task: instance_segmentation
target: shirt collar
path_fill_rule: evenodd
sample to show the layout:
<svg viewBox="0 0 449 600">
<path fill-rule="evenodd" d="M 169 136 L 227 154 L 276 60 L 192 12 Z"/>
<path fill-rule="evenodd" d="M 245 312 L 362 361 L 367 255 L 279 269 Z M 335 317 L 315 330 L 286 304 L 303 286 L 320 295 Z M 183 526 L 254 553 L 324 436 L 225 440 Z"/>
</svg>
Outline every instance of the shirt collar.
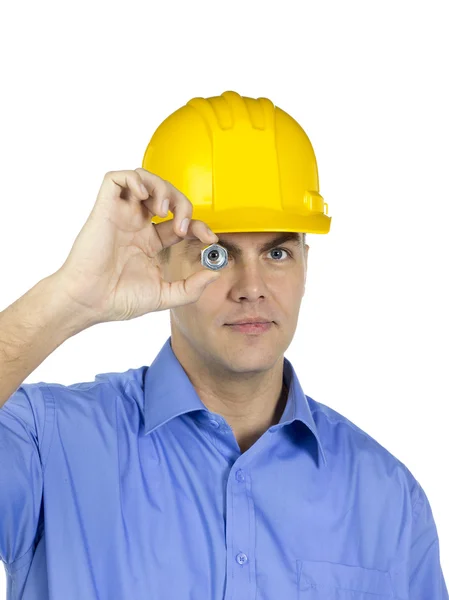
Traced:
<svg viewBox="0 0 449 600">
<path fill-rule="evenodd" d="M 144 394 L 145 435 L 151 432 L 173 418 L 192 411 L 204 410 L 210 412 L 198 395 L 193 385 L 172 349 L 170 336 L 152 363 L 148 368 L 145 375 Z M 305 424 L 314 435 L 325 464 L 327 464 L 326 458 L 310 408 L 293 367 L 289 360 L 284 355 L 284 379 L 289 389 L 288 399 L 281 419 L 272 429 L 276 429 L 296 420 Z"/>
</svg>

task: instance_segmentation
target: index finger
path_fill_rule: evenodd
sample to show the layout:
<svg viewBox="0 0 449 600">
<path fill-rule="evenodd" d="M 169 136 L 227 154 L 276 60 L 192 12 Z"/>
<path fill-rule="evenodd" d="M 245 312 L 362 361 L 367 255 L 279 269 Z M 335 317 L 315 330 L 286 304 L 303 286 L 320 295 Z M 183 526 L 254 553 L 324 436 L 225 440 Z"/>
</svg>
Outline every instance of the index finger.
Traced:
<svg viewBox="0 0 449 600">
<path fill-rule="evenodd" d="M 167 180 L 163 180 L 166 188 L 166 197 L 168 200 L 168 210 L 174 214 L 174 221 L 173 226 L 178 236 L 183 237 L 186 235 L 192 216 L 193 210 L 193 206 L 190 200 L 177 188 Z M 154 186 L 154 174 L 143 168 L 138 168 L 134 170 L 140 174 L 145 186 L 150 188 Z M 180 228 L 185 218 L 187 222 L 184 230 Z"/>
</svg>

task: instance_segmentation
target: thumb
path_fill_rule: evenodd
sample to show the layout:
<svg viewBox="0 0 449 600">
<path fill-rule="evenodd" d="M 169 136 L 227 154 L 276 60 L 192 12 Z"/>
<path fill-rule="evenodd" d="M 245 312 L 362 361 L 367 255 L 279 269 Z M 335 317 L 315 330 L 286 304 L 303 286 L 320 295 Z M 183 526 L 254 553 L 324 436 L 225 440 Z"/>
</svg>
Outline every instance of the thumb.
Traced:
<svg viewBox="0 0 449 600">
<path fill-rule="evenodd" d="M 192 275 L 186 279 L 185 283 L 186 293 L 191 296 L 196 296 L 195 299 L 199 298 L 201 294 L 207 286 L 215 281 L 220 278 L 220 273 L 216 271 L 210 271 L 209 269 L 205 269 Z"/>
<path fill-rule="evenodd" d="M 213 272 L 205 269 L 190 276 L 184 280 L 175 281 L 170 284 L 170 304 L 173 306 L 177 306 L 192 303 L 198 300 L 206 287 L 213 282 L 220 278 L 221 273 L 217 272 Z"/>
</svg>

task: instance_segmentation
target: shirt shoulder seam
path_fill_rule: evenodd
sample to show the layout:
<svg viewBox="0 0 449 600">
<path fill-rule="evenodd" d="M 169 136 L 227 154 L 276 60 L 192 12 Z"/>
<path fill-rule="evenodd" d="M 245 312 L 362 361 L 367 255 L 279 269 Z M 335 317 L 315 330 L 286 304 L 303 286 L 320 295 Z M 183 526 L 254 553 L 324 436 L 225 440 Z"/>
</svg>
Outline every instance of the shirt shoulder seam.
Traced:
<svg viewBox="0 0 449 600">
<path fill-rule="evenodd" d="M 417 520 L 424 504 L 424 500 L 421 491 L 422 489 L 420 484 L 405 464 L 400 459 L 395 456 L 377 440 L 368 433 L 364 431 L 355 424 L 348 420 L 341 418 L 332 419 L 325 411 L 321 410 L 318 405 L 317 408 L 311 409 L 312 415 L 318 412 L 321 414 L 331 423 L 341 423 L 350 427 L 354 432 L 359 434 L 370 440 L 379 448 L 384 452 L 385 452 L 395 461 L 404 468 L 411 478 L 417 492 L 416 497 L 412 502 L 412 519 L 414 523 Z M 412 488 L 409 493 L 411 498 L 413 495 L 414 489 Z"/>
</svg>

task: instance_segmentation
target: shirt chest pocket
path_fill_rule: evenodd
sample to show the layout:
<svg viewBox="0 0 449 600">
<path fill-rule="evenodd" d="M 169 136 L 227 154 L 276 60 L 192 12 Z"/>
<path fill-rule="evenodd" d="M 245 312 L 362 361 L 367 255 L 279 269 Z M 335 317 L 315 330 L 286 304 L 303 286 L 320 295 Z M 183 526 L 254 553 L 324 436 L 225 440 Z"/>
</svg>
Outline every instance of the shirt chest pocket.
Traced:
<svg viewBox="0 0 449 600">
<path fill-rule="evenodd" d="M 396 599 L 389 572 L 357 566 L 352 566 L 324 561 L 296 560 L 297 570 L 298 591 L 297 600 L 374 600 Z"/>
</svg>

